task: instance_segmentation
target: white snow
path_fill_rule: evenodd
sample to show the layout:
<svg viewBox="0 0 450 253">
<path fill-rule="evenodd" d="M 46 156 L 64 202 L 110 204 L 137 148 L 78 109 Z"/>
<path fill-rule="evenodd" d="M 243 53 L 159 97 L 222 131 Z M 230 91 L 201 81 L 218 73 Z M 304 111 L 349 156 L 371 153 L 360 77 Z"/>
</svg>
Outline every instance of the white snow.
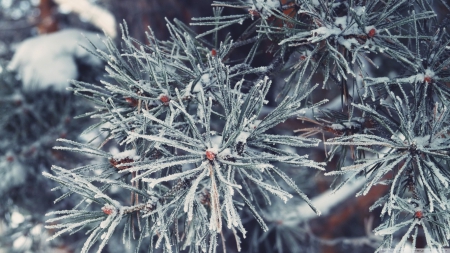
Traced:
<svg viewBox="0 0 450 253">
<path fill-rule="evenodd" d="M 420 150 L 421 148 L 426 147 L 430 145 L 430 136 L 428 135 L 424 136 L 415 137 L 414 136 L 413 141 Z"/>
<path fill-rule="evenodd" d="M 363 186 L 365 182 L 364 178 L 356 181 L 352 183 L 348 183 L 341 187 L 338 191 L 334 193 L 333 190 L 329 190 L 316 197 L 311 200 L 312 204 L 325 216 L 336 206 L 346 199 L 353 195 Z M 290 214 L 283 218 L 284 222 L 283 223 L 287 225 L 288 224 L 295 226 L 302 221 L 309 220 L 318 216 L 316 214 L 306 202 L 304 202 L 295 209 L 298 211 L 290 213 Z"/>
<path fill-rule="evenodd" d="M 232 154 L 231 149 L 229 148 L 224 149 L 221 153 L 220 151 L 219 156 L 223 158 L 228 156 Z"/>
<path fill-rule="evenodd" d="M 335 27 L 330 28 L 323 26 L 325 27 L 320 27 L 311 31 L 311 33 L 312 37 L 308 39 L 312 43 L 320 41 L 329 37 L 333 35 L 337 35 L 341 33 L 341 31 L 339 28 Z"/>
<path fill-rule="evenodd" d="M 379 77 L 377 78 L 370 78 L 370 81 L 376 84 L 384 83 L 388 83 L 390 80 L 390 78 L 386 77 Z"/>
<path fill-rule="evenodd" d="M 364 14 L 366 10 L 366 7 L 364 6 L 358 6 L 354 8 L 353 9 L 353 10 L 357 16 L 360 16 Z"/>
<path fill-rule="evenodd" d="M 0 2 L 1 6 L 5 9 L 10 8 L 10 7 L 12 4 L 12 0 L 4 0 Z"/>
<path fill-rule="evenodd" d="M 113 155 L 113 159 L 118 160 L 122 160 L 128 158 L 132 159 L 133 160 L 138 160 L 140 157 L 136 155 L 136 150 L 132 149 L 131 150 L 127 150 Z"/>
<path fill-rule="evenodd" d="M 423 81 L 425 77 L 425 75 L 421 73 L 414 75 L 409 77 L 401 78 L 396 79 L 396 82 L 399 83 L 415 83 Z"/>
<path fill-rule="evenodd" d="M 43 233 L 42 229 L 43 231 L 43 225 L 39 224 L 35 226 L 30 230 L 30 233 L 35 236 L 41 235 Z"/>
<path fill-rule="evenodd" d="M 17 225 L 25 221 L 25 217 L 20 213 L 16 211 L 13 211 L 11 215 L 11 219 L 12 223 L 17 224 Z"/>
<path fill-rule="evenodd" d="M 223 137 L 218 135 L 216 135 L 211 137 L 211 141 L 212 149 L 216 150 L 214 152 L 216 155 L 217 153 L 217 151 L 220 147 L 221 146 Z"/>
<path fill-rule="evenodd" d="M 345 38 L 341 36 L 338 38 L 338 42 L 349 50 L 353 49 L 352 48 L 352 45 L 357 46 L 359 46 L 360 45 L 358 41 L 354 38 L 345 39 Z"/>
<path fill-rule="evenodd" d="M 193 92 L 196 93 L 200 92 L 202 88 L 209 84 L 211 82 L 210 77 L 211 76 L 207 73 L 205 74 L 203 74 L 200 79 L 195 85 L 193 89 Z"/>
<path fill-rule="evenodd" d="M 433 70 L 427 68 L 425 71 L 425 76 L 431 77 L 433 79 L 434 76 L 435 78 L 435 74 Z"/>
<path fill-rule="evenodd" d="M 246 143 L 247 139 L 250 135 L 251 133 L 246 131 L 242 131 L 238 136 L 236 139 L 237 143 L 238 142 Z"/>
<path fill-rule="evenodd" d="M 116 25 L 116 21 L 114 16 L 108 11 L 104 9 L 99 6 L 92 3 L 92 1 L 86 0 L 79 0 L 75 1 L 71 0 L 55 0 L 55 3 L 59 5 L 61 9 L 65 10 L 68 12 L 73 12 L 78 14 L 84 20 L 91 23 L 98 28 L 102 30 L 109 36 L 113 38 L 117 37 Z"/>
<path fill-rule="evenodd" d="M 342 26 L 340 27 L 345 28 L 347 26 L 347 22 L 348 16 L 343 16 L 341 17 L 336 17 L 335 22 L 334 22 L 336 26 L 339 26 L 337 27 Z"/>
<path fill-rule="evenodd" d="M 371 31 L 369 30 L 375 29 L 376 31 L 375 26 L 371 25 L 372 26 L 366 26 L 365 29 L 365 33 L 369 33 Z"/>
<path fill-rule="evenodd" d="M 22 79 L 24 90 L 43 89 L 53 86 L 54 90 L 64 91 L 69 85 L 68 80 L 77 79 L 78 75 L 76 60 L 92 66 L 100 65 L 101 61 L 96 57 L 80 46 L 81 45 L 92 50 L 93 49 L 89 42 L 90 41 L 98 47 L 103 49 L 103 44 L 100 37 L 93 33 L 75 29 L 68 29 L 46 35 L 39 36 L 25 40 L 19 46 L 8 66 L 9 70 L 16 71 L 21 79 Z"/>
<path fill-rule="evenodd" d="M 262 15 L 262 16 L 266 16 L 267 14 L 267 10 L 274 9 L 278 9 L 282 6 L 281 5 L 279 0 L 256 0 L 256 6 L 255 3 L 254 5 L 252 0 L 247 1 L 250 3 L 252 3 L 252 9 L 255 9 L 259 11 Z"/>
<path fill-rule="evenodd" d="M 24 235 L 22 235 L 18 237 L 18 238 L 14 240 L 13 245 L 13 249 L 19 250 L 20 249 L 28 249 L 30 248 L 32 244 L 32 240 Z"/>
</svg>

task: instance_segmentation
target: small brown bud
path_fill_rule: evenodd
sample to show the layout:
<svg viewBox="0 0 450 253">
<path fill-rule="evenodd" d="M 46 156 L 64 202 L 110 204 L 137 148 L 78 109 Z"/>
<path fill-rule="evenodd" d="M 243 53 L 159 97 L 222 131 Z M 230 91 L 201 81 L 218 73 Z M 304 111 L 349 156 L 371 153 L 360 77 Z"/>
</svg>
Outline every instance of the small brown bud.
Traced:
<svg viewBox="0 0 450 253">
<path fill-rule="evenodd" d="M 422 219 L 423 217 L 423 212 L 421 211 L 416 211 L 414 215 L 414 217 L 418 219 Z"/>
<path fill-rule="evenodd" d="M 138 106 L 138 101 L 135 99 L 130 97 L 126 97 L 125 99 L 127 103 L 128 102 L 131 106 L 136 107 Z"/>
<path fill-rule="evenodd" d="M 212 161 L 214 160 L 216 155 L 213 151 L 208 149 L 207 151 L 206 149 L 206 158 L 211 161 Z"/>
<path fill-rule="evenodd" d="M 159 100 L 166 105 L 170 102 L 170 98 L 165 94 L 162 94 L 159 96 Z"/>
<path fill-rule="evenodd" d="M 376 30 L 377 29 L 373 28 L 368 32 L 368 36 L 371 38 L 375 36 L 376 34 Z"/>
<path fill-rule="evenodd" d="M 105 204 L 101 209 L 106 215 L 110 215 L 114 213 L 115 211 L 115 210 L 114 206 L 113 206 L 109 204 Z"/>
<path fill-rule="evenodd" d="M 249 14 L 250 14 L 254 17 L 259 17 L 260 15 L 258 11 L 254 9 L 250 9 L 249 11 L 248 9 Z"/>
</svg>

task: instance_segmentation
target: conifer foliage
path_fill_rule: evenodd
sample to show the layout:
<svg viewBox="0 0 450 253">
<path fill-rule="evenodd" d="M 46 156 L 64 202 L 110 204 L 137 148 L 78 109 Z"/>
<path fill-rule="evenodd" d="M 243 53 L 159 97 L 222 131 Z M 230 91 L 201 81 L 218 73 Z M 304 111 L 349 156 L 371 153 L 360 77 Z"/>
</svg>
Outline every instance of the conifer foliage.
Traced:
<svg viewBox="0 0 450 253">
<path fill-rule="evenodd" d="M 65 192 L 59 200 L 77 194 L 84 199 L 74 209 L 49 212 L 48 228 L 58 230 L 52 238 L 65 233 L 88 231 L 81 253 L 95 248 L 99 253 L 115 234 L 121 233 L 125 244 L 138 251 L 144 248 L 151 250 L 161 249 L 165 252 L 216 252 L 231 246 L 229 242 L 224 246 L 224 233 L 231 233 L 236 243 L 234 249 L 240 250 L 242 240 L 249 237 L 242 216 L 249 211 L 265 232 L 270 230 L 265 221 L 264 207 L 278 198 L 285 202 L 297 194 L 319 215 L 313 203 L 286 171 L 286 168 L 324 170 L 327 163 L 336 165 L 326 175 L 337 176 L 336 190 L 351 181 L 361 179 L 366 181 L 357 196 L 367 194 L 375 184 L 383 184 L 389 187 L 389 193 L 378 200 L 371 208 L 382 207 L 382 223 L 373 231 L 384 238 L 380 247 L 402 250 L 411 235 L 414 246 L 418 233 L 424 233 L 428 247 L 440 248 L 448 245 L 450 217 L 448 195 L 450 150 L 448 101 L 450 77 L 450 40 L 446 30 L 447 20 L 439 21 L 433 7 L 441 3 L 423 0 L 349 1 L 327 0 L 254 0 L 231 2 L 213 2 L 214 16 L 194 18 L 192 25 L 207 27 L 207 31 L 197 35 L 186 25 L 176 21 L 166 23 L 172 38 L 161 42 L 149 31 L 147 35 L 148 43 L 143 44 L 129 37 L 126 24 L 122 26 L 123 40 L 119 49 L 111 40 L 105 41 L 107 50 L 92 52 L 108 63 L 106 68 L 110 79 L 99 84 L 73 82 L 72 90 L 96 104 L 95 110 L 84 115 L 101 120 L 86 131 L 98 128 L 102 129 L 102 145 L 96 146 L 61 138 L 57 150 L 67 150 L 97 157 L 101 163 L 72 168 L 53 166 L 51 173 L 44 172 L 45 176 L 61 184 Z M 299 116 L 304 121 L 313 122 L 316 126 L 298 129 L 301 135 L 285 134 L 277 130 L 279 124 Z M 316 161 L 304 154 L 306 149 L 318 149 L 322 136 L 327 150 L 327 160 Z M 336 91 L 333 95 L 339 107 L 325 108 L 327 100 L 318 99 L 318 86 Z M 279 92 L 277 101 L 268 101 L 275 78 L 280 76 L 281 69 L 286 75 L 276 84 Z M 121 145 L 122 152 L 114 154 L 104 151 L 103 146 L 114 141 Z M 397 72 L 381 73 L 376 70 L 380 64 L 395 64 Z M 230 27 L 245 27 L 240 35 L 221 34 Z M 262 67 L 256 58 L 270 54 L 268 64 Z M 224 8 L 234 10 L 235 14 L 225 15 Z M 127 200 L 117 191 L 130 193 Z"/>
</svg>

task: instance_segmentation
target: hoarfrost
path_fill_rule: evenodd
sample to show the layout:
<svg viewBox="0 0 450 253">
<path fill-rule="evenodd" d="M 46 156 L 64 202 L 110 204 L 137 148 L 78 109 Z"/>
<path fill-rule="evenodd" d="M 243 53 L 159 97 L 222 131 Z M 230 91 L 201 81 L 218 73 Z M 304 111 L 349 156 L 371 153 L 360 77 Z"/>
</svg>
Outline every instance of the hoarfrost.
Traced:
<svg viewBox="0 0 450 253">
<path fill-rule="evenodd" d="M 311 31 L 310 34 L 311 32 L 312 37 L 307 40 L 311 42 L 313 42 L 312 43 L 320 41 L 325 39 L 333 35 L 338 35 L 342 32 L 341 31 L 339 28 L 335 27 L 330 28 L 323 26 L 325 27 L 320 27 Z"/>
<path fill-rule="evenodd" d="M 113 157 L 113 159 L 118 160 L 122 160 L 128 158 L 133 160 L 137 160 L 141 157 L 136 155 L 136 150 L 134 149 L 130 149 L 132 150 L 128 150 L 115 154 Z"/>
</svg>

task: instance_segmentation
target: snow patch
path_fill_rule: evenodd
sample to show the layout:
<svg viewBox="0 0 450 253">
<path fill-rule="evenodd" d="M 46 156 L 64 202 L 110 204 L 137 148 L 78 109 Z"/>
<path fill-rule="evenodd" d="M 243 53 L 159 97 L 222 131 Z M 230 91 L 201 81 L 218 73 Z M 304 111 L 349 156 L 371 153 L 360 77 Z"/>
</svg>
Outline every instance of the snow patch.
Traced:
<svg viewBox="0 0 450 253">
<path fill-rule="evenodd" d="M 122 160 L 128 158 L 134 160 L 139 160 L 140 158 L 140 156 L 136 155 L 136 150 L 132 149 L 133 150 L 127 150 L 113 155 L 113 159 L 118 160 Z"/>
<path fill-rule="evenodd" d="M 13 211 L 11 215 L 11 219 L 12 223 L 16 224 L 17 225 L 25 221 L 25 217 L 20 213 L 16 211 Z"/>
<path fill-rule="evenodd" d="M 258 10 L 258 11 L 262 17 L 267 17 L 268 15 L 268 10 L 278 9 L 281 8 L 281 5 L 279 0 L 255 0 L 253 3 L 253 0 L 248 0 L 248 2 L 252 4 L 252 8 L 250 8 L 254 10 Z"/>
<path fill-rule="evenodd" d="M 208 74 L 203 74 L 200 79 L 195 85 L 193 89 L 193 92 L 196 93 L 200 92 L 202 88 L 209 84 L 211 82 L 210 77 L 211 76 L 207 73 Z"/>
<path fill-rule="evenodd" d="M 99 6 L 92 3 L 92 1 L 86 0 L 79 0 L 75 1 L 71 0 L 54 0 L 59 5 L 60 9 L 64 10 L 67 12 L 74 12 L 80 15 L 83 20 L 91 23 L 98 28 L 103 31 L 109 36 L 113 38 L 117 37 L 116 25 L 116 21 L 114 16 L 108 11 L 104 9 Z"/>
<path fill-rule="evenodd" d="M 312 32 L 311 33 L 312 37 L 307 40 L 313 43 L 320 41 L 329 37 L 333 35 L 337 35 L 341 33 L 341 31 L 339 28 L 335 27 L 331 28 L 325 27 L 321 27 L 310 31 Z"/>
<path fill-rule="evenodd" d="M 220 147 L 222 143 L 222 138 L 223 140 L 222 136 L 216 135 L 217 136 L 212 136 L 211 139 L 211 145 L 212 149 L 213 149 L 217 150 L 213 153 L 217 154 L 217 151 Z"/>
<path fill-rule="evenodd" d="M 232 153 L 230 148 L 227 148 L 225 149 L 221 152 L 219 154 L 220 157 L 226 157 L 231 155 Z"/>
<path fill-rule="evenodd" d="M 23 235 L 22 235 L 15 239 L 13 243 L 13 248 L 17 250 L 22 249 L 26 249 L 30 248 L 32 244 L 32 240 L 29 238 Z"/>
<path fill-rule="evenodd" d="M 238 136 L 236 139 L 237 143 L 238 142 L 246 143 L 247 139 L 250 135 L 251 133 L 246 131 L 242 131 Z"/>
<path fill-rule="evenodd" d="M 22 42 L 19 46 L 8 66 L 8 70 L 17 72 L 22 81 L 24 90 L 45 89 L 52 86 L 55 90 L 65 91 L 69 84 L 69 80 L 78 78 L 78 71 L 76 62 L 79 61 L 91 66 L 100 66 L 102 61 L 82 47 L 95 50 L 89 42 L 90 41 L 99 48 L 104 48 L 102 40 L 97 34 L 76 29 L 68 29 L 46 35 L 43 35 L 28 39 Z"/>
<path fill-rule="evenodd" d="M 357 16 L 363 16 L 361 15 L 365 14 L 366 8 L 365 6 L 358 6 L 352 9 L 354 11 Z"/>
<path fill-rule="evenodd" d="M 349 50 L 353 50 L 352 49 L 353 44 L 354 46 L 358 46 L 360 45 L 358 41 L 354 38 L 345 39 L 344 37 L 339 37 L 338 40 L 338 42 Z"/>
</svg>

